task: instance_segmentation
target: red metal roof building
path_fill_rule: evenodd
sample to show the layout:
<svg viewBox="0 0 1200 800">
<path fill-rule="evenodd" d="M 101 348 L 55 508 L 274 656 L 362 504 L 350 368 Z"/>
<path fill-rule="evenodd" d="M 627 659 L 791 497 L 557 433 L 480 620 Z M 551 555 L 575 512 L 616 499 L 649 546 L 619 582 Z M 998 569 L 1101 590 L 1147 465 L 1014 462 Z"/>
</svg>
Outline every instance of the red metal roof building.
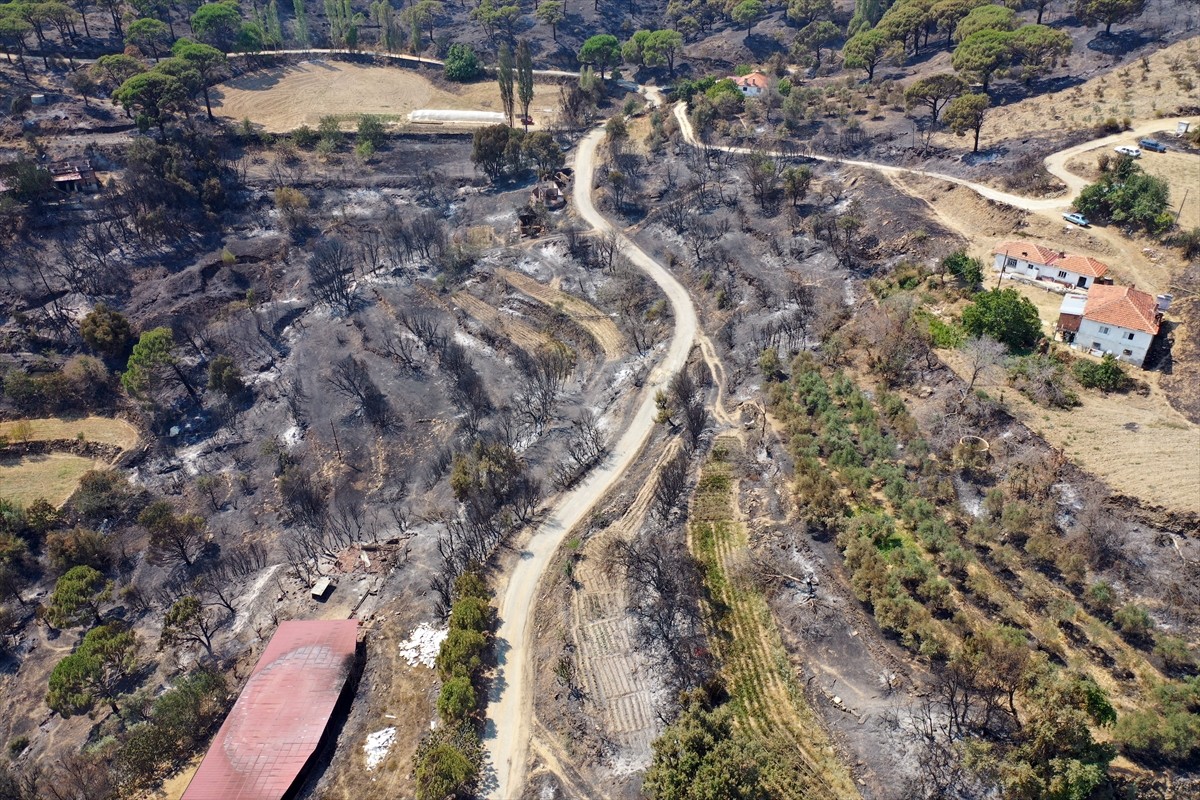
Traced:
<svg viewBox="0 0 1200 800">
<path fill-rule="evenodd" d="M 330 719 L 356 667 L 358 621 L 354 620 L 286 621 L 279 626 L 184 793 L 181 800 L 282 800 L 299 786 L 306 768 L 319 750 Z"/>
</svg>

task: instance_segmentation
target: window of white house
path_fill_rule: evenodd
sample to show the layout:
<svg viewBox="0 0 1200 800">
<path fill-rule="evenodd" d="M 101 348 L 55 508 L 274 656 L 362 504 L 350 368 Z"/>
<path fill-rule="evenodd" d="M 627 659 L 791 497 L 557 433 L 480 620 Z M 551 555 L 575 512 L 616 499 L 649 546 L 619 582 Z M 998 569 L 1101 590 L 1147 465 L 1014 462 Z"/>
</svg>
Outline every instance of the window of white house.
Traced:
<svg viewBox="0 0 1200 800">
<path fill-rule="evenodd" d="M 1101 344 L 1098 342 L 1094 341 L 1091 346 L 1092 349 L 1101 349 Z"/>
<path fill-rule="evenodd" d="M 1099 329 L 1100 333 L 1106 335 L 1110 332 L 1110 328 L 1107 326 L 1101 326 Z"/>
<path fill-rule="evenodd" d="M 1005 267 L 1015 267 L 1017 264 L 1017 259 L 1009 257 L 1005 258 Z"/>
<path fill-rule="evenodd" d="M 1124 349 L 1126 350 L 1123 350 L 1123 355 L 1127 357 L 1133 356 L 1132 355 L 1132 351 L 1128 349 Z"/>
<path fill-rule="evenodd" d="M 1058 277 L 1061 278 L 1066 278 L 1067 276 L 1067 272 L 1065 271 L 1061 271 L 1061 269 L 1058 273 Z"/>
<path fill-rule="evenodd" d="M 1134 340 L 1135 336 L 1135 334 L 1131 332 L 1126 334 L 1125 333 L 1125 338 L 1130 341 Z"/>
</svg>

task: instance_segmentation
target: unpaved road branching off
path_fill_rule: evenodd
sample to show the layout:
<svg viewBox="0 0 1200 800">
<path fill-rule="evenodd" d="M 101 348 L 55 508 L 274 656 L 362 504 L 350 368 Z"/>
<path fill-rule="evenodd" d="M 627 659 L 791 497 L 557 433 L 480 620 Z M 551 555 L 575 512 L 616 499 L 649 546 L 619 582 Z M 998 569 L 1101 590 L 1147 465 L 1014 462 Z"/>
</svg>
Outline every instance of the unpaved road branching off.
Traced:
<svg viewBox="0 0 1200 800">
<path fill-rule="evenodd" d="M 1002 191 L 982 183 L 942 173 L 869 161 L 845 159 L 810 153 L 797 154 L 765 153 L 774 157 L 797 157 L 875 171 L 889 178 L 899 189 L 928 202 L 929 198 L 895 179 L 907 176 L 922 176 L 966 187 L 986 199 L 1057 220 L 1060 214 L 1070 209 L 1074 198 L 1090 181 L 1068 170 L 1065 165 L 1072 157 L 1095 148 L 1108 145 L 1129 144 L 1138 138 L 1174 128 L 1179 122 L 1189 121 L 1185 116 L 1142 122 L 1127 131 L 1082 143 L 1050 155 L 1043 161 L 1047 171 L 1066 185 L 1068 190 L 1064 195 L 1047 198 L 1033 198 Z M 707 144 L 699 140 L 687 115 L 686 103 L 675 104 L 674 110 L 684 141 L 692 147 L 705 147 L 738 154 L 763 153 L 757 148 Z M 1109 244 L 1126 262 L 1137 263 L 1143 259 L 1139 245 L 1114 230 L 1094 225 L 1088 232 Z M 940 218 L 969 239 L 975 238 L 970 224 L 947 220 L 945 215 L 935 210 Z M 1164 291 L 1167 287 L 1149 287 Z"/>
<path fill-rule="evenodd" d="M 697 334 L 697 314 L 686 289 L 661 265 L 618 232 L 620 245 L 629 261 L 657 284 L 672 306 L 675 327 L 666 353 L 647 381 L 635 413 L 603 463 L 575 488 L 558 499 L 541 525 L 524 545 L 499 601 L 500 626 L 496 636 L 500 662 L 495 684 L 498 689 L 489 702 L 485 746 L 494 776 L 486 790 L 488 797 L 504 800 L 519 796 L 523 784 L 531 730 L 532 704 L 530 659 L 532 654 L 530 616 L 536 607 L 536 592 L 544 572 L 567 533 L 586 518 L 592 508 L 619 479 L 638 456 L 655 425 L 655 395 L 684 366 Z M 596 151 L 604 132 L 597 128 L 581 141 L 576 155 L 573 200 L 578 216 L 602 233 L 614 228 L 595 208 L 592 198 Z"/>
</svg>

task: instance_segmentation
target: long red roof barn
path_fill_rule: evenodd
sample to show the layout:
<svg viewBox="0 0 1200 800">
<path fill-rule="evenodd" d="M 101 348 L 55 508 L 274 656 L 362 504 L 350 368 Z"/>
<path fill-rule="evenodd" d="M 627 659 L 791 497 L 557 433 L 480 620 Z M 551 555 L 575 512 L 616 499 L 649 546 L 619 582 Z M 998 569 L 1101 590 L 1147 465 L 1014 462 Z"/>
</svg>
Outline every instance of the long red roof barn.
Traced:
<svg viewBox="0 0 1200 800">
<path fill-rule="evenodd" d="M 282 621 L 259 660 L 251 676 L 216 736 L 181 800 L 281 800 L 293 789 L 319 746 L 332 713 L 354 668 L 358 623 L 355 619 L 324 621 Z"/>
</svg>

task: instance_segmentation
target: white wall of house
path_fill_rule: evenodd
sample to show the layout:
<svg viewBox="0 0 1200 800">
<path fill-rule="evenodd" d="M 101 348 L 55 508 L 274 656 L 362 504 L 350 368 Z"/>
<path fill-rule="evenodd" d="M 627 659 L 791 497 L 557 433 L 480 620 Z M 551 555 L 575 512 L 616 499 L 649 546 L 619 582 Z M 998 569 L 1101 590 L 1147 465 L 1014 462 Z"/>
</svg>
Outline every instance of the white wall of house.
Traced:
<svg viewBox="0 0 1200 800">
<path fill-rule="evenodd" d="M 994 268 L 998 270 L 1021 274 L 1031 279 L 1042 279 L 1051 280 L 1079 288 L 1090 288 L 1095 279 L 1090 276 L 1082 276 L 1077 273 L 1059 269 L 1053 266 L 1030 262 L 1020 257 L 999 253 L 995 255 Z"/>
<path fill-rule="evenodd" d="M 1142 331 L 1134 331 L 1114 325 L 1107 325 L 1085 318 L 1081 321 L 1079 331 L 1075 338 L 1075 344 L 1082 348 L 1112 353 L 1117 359 L 1141 367 L 1154 337 L 1150 334 Z"/>
<path fill-rule="evenodd" d="M 738 86 L 745 97 L 758 97 L 761 93 L 761 89 L 755 85 L 749 84 L 745 84 Z"/>
</svg>

